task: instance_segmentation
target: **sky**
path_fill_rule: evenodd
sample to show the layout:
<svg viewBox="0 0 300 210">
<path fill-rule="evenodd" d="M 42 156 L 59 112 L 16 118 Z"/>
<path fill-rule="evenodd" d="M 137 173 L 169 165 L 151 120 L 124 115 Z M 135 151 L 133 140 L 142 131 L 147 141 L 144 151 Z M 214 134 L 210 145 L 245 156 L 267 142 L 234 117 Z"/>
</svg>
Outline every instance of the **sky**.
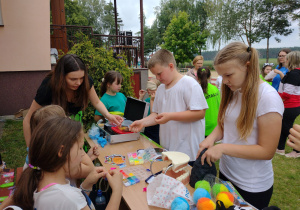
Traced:
<svg viewBox="0 0 300 210">
<path fill-rule="evenodd" d="M 124 26 L 120 29 L 126 31 L 132 31 L 134 36 L 140 29 L 140 21 L 139 17 L 140 11 L 140 0 L 116 0 L 117 4 L 117 11 L 119 14 L 119 16 L 123 21 Z M 299 26 L 297 21 L 293 21 L 291 26 L 293 33 L 286 37 L 284 36 L 277 36 L 281 39 L 280 43 L 276 42 L 275 38 L 273 37 L 270 38 L 270 48 L 296 47 L 300 46 Z M 155 7 L 159 6 L 161 0 L 143 0 L 144 14 L 146 17 L 146 25 L 150 27 L 155 19 Z M 254 43 L 252 47 L 259 48 L 267 48 L 267 43 L 266 39 L 258 43 Z M 207 51 L 208 50 L 217 50 L 208 47 Z M 114 0 L 105 0 L 108 2 Z M 222 45 L 221 48 L 225 46 L 226 45 Z"/>
</svg>

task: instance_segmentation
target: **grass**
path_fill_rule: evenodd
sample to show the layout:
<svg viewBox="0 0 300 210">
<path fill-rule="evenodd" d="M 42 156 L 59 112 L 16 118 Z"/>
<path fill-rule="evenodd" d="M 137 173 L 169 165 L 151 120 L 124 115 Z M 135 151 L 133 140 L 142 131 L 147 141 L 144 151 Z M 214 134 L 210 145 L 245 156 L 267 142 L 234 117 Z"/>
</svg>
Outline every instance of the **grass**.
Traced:
<svg viewBox="0 0 300 210">
<path fill-rule="evenodd" d="M 273 165 L 275 177 L 273 195 L 269 206 L 277 206 L 283 210 L 299 209 L 300 203 L 300 180 L 300 165 L 299 163 L 300 159 L 289 159 L 283 156 L 275 154 L 273 161 Z M 26 147 L 22 129 L 22 121 L 7 120 L 4 127 L 3 132 L 2 138 L 0 140 L 0 151 L 3 160 L 7 163 L 7 167 L 16 169 L 17 167 L 21 167 L 24 165 L 26 154 Z M 295 123 L 300 125 L 300 116 L 296 119 Z M 285 151 L 289 152 L 293 150 L 287 146 Z"/>
</svg>

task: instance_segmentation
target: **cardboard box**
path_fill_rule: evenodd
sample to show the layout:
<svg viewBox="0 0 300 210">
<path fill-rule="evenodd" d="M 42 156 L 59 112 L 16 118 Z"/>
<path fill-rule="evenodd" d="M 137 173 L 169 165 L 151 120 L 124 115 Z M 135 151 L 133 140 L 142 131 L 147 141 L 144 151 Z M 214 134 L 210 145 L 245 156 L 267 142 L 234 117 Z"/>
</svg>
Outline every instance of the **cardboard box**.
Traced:
<svg viewBox="0 0 300 210">
<path fill-rule="evenodd" d="M 124 121 L 122 125 L 126 126 L 136 120 L 139 120 L 147 116 L 150 104 L 146 102 L 130 97 L 127 97 L 127 100 L 124 113 Z M 100 129 L 100 133 L 102 133 L 105 137 L 109 143 L 114 144 L 112 143 L 117 143 L 135 140 L 138 140 L 140 136 L 140 133 L 119 134 L 116 133 L 112 131 L 110 127 L 111 127 L 107 122 L 102 129 L 99 125 L 98 125 Z"/>
<path fill-rule="evenodd" d="M 14 114 L 15 118 L 19 119 L 17 118 L 23 118 L 24 119 L 26 115 L 27 114 L 29 109 L 21 109 L 16 113 Z"/>
</svg>

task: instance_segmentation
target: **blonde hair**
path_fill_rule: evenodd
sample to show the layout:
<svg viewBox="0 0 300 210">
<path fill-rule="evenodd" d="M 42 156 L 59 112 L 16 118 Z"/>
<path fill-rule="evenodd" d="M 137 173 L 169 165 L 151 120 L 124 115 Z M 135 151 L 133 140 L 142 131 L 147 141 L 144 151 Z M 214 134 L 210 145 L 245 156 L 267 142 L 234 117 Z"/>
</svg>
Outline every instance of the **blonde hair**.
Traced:
<svg viewBox="0 0 300 210">
<path fill-rule="evenodd" d="M 53 116 L 65 117 L 66 115 L 65 111 L 64 110 L 61 106 L 57 105 L 48 105 L 34 111 L 30 119 L 30 124 L 31 134 L 40 122 L 48 117 Z"/>
<path fill-rule="evenodd" d="M 237 125 L 237 129 L 240 135 L 240 138 L 246 140 L 251 133 L 253 128 L 253 124 L 256 117 L 256 113 L 258 104 L 259 76 L 260 71 L 259 62 L 259 56 L 257 50 L 246 45 L 240 42 L 233 42 L 222 49 L 216 56 L 214 62 L 214 66 L 219 65 L 225 63 L 229 61 L 235 61 L 242 65 L 247 65 L 247 74 L 245 80 L 243 84 L 243 92 L 242 99 L 241 110 L 236 123 Z M 226 110 L 229 104 L 233 98 L 233 93 L 228 86 L 222 83 L 222 95 L 218 117 L 218 123 L 222 130 L 224 129 L 224 122 Z"/>
<path fill-rule="evenodd" d="M 154 78 L 151 78 L 151 79 L 147 81 L 147 88 L 146 89 L 152 90 L 156 90 L 161 83 L 160 82 L 160 81 Z"/>
<path fill-rule="evenodd" d="M 200 60 L 203 60 L 204 62 L 204 57 L 201 55 L 197 55 L 193 60 L 193 65 Z"/>
<path fill-rule="evenodd" d="M 148 69 L 154 68 L 153 67 L 157 64 L 158 64 L 162 66 L 168 66 L 170 62 L 171 63 L 176 67 L 176 62 L 174 57 L 172 53 L 169 51 L 165 49 L 160 49 L 152 56 L 148 62 Z"/>
<path fill-rule="evenodd" d="M 286 67 L 287 67 L 289 71 L 294 70 L 296 68 L 300 68 L 300 51 L 293 51 L 288 54 L 287 53 L 286 60 L 287 60 Z"/>
</svg>

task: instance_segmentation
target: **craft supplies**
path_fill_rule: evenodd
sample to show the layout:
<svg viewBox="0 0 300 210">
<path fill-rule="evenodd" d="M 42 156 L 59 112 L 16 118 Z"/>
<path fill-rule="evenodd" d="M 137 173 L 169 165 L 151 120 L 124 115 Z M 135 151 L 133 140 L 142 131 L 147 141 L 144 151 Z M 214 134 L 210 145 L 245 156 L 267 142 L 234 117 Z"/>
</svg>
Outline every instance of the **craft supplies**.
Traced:
<svg viewBox="0 0 300 210">
<path fill-rule="evenodd" d="M 126 173 L 122 170 L 119 171 L 122 173 L 123 177 L 123 183 L 126 187 L 127 186 L 133 185 L 140 182 L 140 180 L 132 173 L 126 174 L 128 173 Z"/>
<path fill-rule="evenodd" d="M 136 152 L 132 152 L 134 153 L 128 153 L 128 158 L 130 165 L 137 165 L 144 164 L 144 160 L 142 155 L 141 155 Z"/>
<path fill-rule="evenodd" d="M 132 167 L 126 168 L 123 169 L 124 172 L 127 173 L 127 174 L 132 173 L 140 180 L 146 180 L 151 174 L 151 172 L 147 170 L 144 166 L 139 165 L 139 166 Z"/>
<path fill-rule="evenodd" d="M 0 188 L 3 188 L 10 187 L 14 186 L 14 182 L 8 182 L 10 183 L 5 183 L 1 185 L 0 184 Z"/>
<path fill-rule="evenodd" d="M 118 167 L 122 167 L 126 166 L 125 161 L 125 156 L 119 155 L 118 155 L 114 154 L 116 155 L 106 156 L 105 157 L 105 163 L 120 166 Z"/>
</svg>

